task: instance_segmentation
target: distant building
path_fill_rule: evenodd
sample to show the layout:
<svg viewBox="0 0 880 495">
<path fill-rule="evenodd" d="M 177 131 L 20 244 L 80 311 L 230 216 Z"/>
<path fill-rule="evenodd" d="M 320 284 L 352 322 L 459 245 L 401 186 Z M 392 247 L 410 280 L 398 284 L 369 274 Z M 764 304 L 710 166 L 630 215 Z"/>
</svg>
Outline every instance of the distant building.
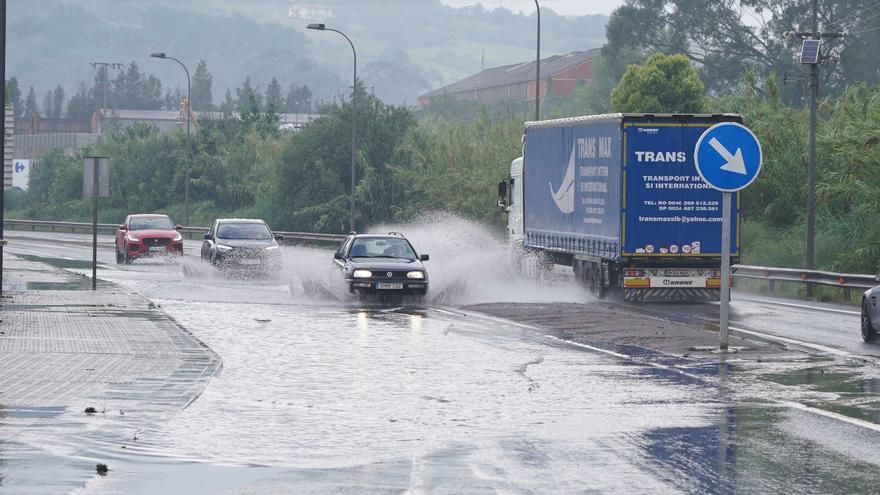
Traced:
<svg viewBox="0 0 880 495">
<path fill-rule="evenodd" d="M 94 113 L 91 123 L 92 129 L 99 135 L 106 131 L 121 130 L 136 124 L 149 124 L 155 126 L 162 132 L 167 132 L 173 129 L 185 129 L 186 123 L 184 112 L 173 110 L 144 110 L 110 109 L 106 111 L 99 109 Z M 279 119 L 278 123 L 280 130 L 300 129 L 321 116 L 317 114 L 282 113 L 277 115 Z M 193 112 L 195 118 L 191 122 L 193 131 L 198 122 L 211 121 L 221 121 L 230 116 L 238 119 L 238 113 L 227 114 L 223 112 Z"/>
<path fill-rule="evenodd" d="M 93 132 L 90 119 L 64 118 L 44 118 L 37 115 L 22 117 L 14 117 L 14 159 L 23 163 L 38 159 L 53 149 L 59 149 L 71 157 L 78 150 L 92 143 L 97 139 L 97 135 Z"/>
<path fill-rule="evenodd" d="M 506 100 L 527 101 L 535 99 L 536 90 L 535 86 L 536 66 L 535 62 L 531 61 L 488 69 L 420 96 L 419 104 L 425 106 L 434 98 L 445 96 L 460 100 L 468 100 L 480 103 L 492 103 Z M 542 97 L 549 95 L 558 96 L 566 96 L 571 94 L 579 82 L 590 82 L 593 78 L 592 65 L 597 49 L 574 52 L 563 55 L 555 55 L 541 60 L 540 70 L 541 74 L 540 93 Z"/>
<path fill-rule="evenodd" d="M 77 151 L 95 142 L 106 131 L 121 130 L 136 124 L 149 124 L 155 126 L 162 132 L 168 132 L 174 129 L 185 129 L 185 112 L 174 110 L 140 110 L 118 109 L 99 109 L 89 118 L 84 119 L 25 117 L 16 117 L 14 121 L 14 160 L 37 160 L 53 149 L 59 149 L 69 156 L 73 156 Z M 279 130 L 296 132 L 318 118 L 318 114 L 279 114 Z M 192 131 L 196 131 L 197 122 L 224 120 L 228 116 L 222 112 L 194 112 Z M 239 116 L 233 113 L 232 119 Z"/>
</svg>

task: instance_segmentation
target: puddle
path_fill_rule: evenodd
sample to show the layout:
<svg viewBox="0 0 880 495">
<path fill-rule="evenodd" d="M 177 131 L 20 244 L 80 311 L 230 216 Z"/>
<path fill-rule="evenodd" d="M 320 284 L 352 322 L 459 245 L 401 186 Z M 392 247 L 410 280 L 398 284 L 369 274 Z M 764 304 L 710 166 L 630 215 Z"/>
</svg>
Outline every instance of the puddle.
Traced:
<svg viewBox="0 0 880 495">
<path fill-rule="evenodd" d="M 797 391 L 837 396 L 834 400 L 822 400 L 821 395 L 811 400 L 803 400 L 809 405 L 857 419 L 876 423 L 880 421 L 880 378 L 866 376 L 858 370 L 850 371 L 839 371 L 833 368 L 812 367 L 798 370 L 792 370 L 781 373 L 760 374 L 763 379 L 793 388 Z"/>
<path fill-rule="evenodd" d="M 65 269 L 91 269 L 92 265 L 92 261 L 72 260 L 60 258 L 44 257 L 34 255 L 20 254 L 16 254 L 16 256 L 28 261 L 44 263 L 54 267 Z M 99 267 L 103 266 L 103 263 L 98 262 Z"/>
<path fill-rule="evenodd" d="M 80 280 L 73 280 L 65 282 L 25 282 L 25 290 L 90 290 L 92 287 L 92 283 L 90 279 L 84 279 Z M 98 288 L 112 287 L 112 284 L 103 281 L 99 279 L 97 285 Z"/>
</svg>

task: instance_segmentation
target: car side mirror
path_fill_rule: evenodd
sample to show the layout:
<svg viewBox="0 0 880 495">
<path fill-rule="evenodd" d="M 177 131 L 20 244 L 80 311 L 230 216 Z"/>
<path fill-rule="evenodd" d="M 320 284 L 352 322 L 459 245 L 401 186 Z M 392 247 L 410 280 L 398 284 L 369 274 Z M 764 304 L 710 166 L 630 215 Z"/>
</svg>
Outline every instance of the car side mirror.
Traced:
<svg viewBox="0 0 880 495">
<path fill-rule="evenodd" d="M 277 241 L 283 241 L 285 237 L 284 236 L 283 234 L 274 234 L 274 239 Z"/>
<path fill-rule="evenodd" d="M 345 259 L 344 258 L 341 252 L 335 252 L 334 255 L 334 259 L 339 260 Z"/>
<path fill-rule="evenodd" d="M 423 254 L 421 255 L 420 256 L 420 260 L 423 261 L 428 261 L 430 258 L 428 254 Z"/>
<path fill-rule="evenodd" d="M 507 196 L 507 181 L 503 180 L 498 183 L 498 196 L 502 198 Z"/>
<path fill-rule="evenodd" d="M 203 239 L 206 240 L 213 240 L 214 238 L 213 234 L 209 233 L 205 233 L 204 235 L 203 233 Z"/>
<path fill-rule="evenodd" d="M 180 224 L 175 224 L 174 229 L 179 231 L 180 230 L 184 227 Z"/>
</svg>

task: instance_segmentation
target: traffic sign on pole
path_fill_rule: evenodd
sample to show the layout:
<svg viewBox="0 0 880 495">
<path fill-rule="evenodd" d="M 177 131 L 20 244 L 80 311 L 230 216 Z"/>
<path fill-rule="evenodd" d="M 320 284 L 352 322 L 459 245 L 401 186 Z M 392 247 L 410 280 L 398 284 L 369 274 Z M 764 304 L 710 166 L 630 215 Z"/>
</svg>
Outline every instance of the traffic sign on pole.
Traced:
<svg viewBox="0 0 880 495">
<path fill-rule="evenodd" d="M 93 238 L 92 261 L 92 289 L 96 291 L 97 277 L 96 279 L 97 267 L 97 235 L 98 213 L 98 197 L 109 197 L 109 158 L 105 157 L 94 157 L 90 156 L 83 159 L 83 167 L 84 171 L 83 182 L 83 197 L 91 197 L 93 206 Z"/>
<path fill-rule="evenodd" d="M 703 133 L 697 142 L 694 157 L 697 170 L 703 180 L 713 188 L 723 192 L 736 192 L 746 187 L 753 182 L 761 170 L 763 157 L 760 144 L 752 131 L 741 124 L 733 122 L 724 122 L 712 126 Z"/>
<path fill-rule="evenodd" d="M 724 122 L 712 126 L 703 133 L 696 144 L 694 154 L 696 169 L 703 180 L 711 187 L 722 192 L 722 260 L 719 328 L 720 332 L 720 350 L 727 351 L 729 344 L 730 257 L 731 201 L 731 193 L 744 189 L 756 179 L 762 167 L 763 157 L 760 143 L 751 130 L 741 124 L 733 122 Z"/>
</svg>

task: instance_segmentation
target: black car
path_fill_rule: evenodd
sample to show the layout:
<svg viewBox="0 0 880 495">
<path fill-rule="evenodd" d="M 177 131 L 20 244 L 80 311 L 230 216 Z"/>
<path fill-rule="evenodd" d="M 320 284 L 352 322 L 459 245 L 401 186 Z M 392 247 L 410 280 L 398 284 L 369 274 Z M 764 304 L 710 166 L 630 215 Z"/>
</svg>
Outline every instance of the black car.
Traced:
<svg viewBox="0 0 880 495">
<path fill-rule="evenodd" d="M 217 219 L 207 233 L 203 235 L 203 241 L 201 249 L 201 258 L 220 268 L 249 269 L 272 271 L 280 269 L 281 265 L 281 255 L 278 241 L 284 238 L 279 235 L 274 235 L 267 225 L 265 221 L 257 219 Z"/>
<path fill-rule="evenodd" d="M 399 294 L 426 295 L 428 288 L 428 275 L 422 262 L 429 259 L 427 253 L 419 256 L 409 241 L 401 234 L 392 232 L 386 235 L 374 234 L 350 234 L 334 255 L 334 263 L 342 271 L 345 281 L 351 292 L 361 294 L 378 293 L 386 295 Z"/>
</svg>

